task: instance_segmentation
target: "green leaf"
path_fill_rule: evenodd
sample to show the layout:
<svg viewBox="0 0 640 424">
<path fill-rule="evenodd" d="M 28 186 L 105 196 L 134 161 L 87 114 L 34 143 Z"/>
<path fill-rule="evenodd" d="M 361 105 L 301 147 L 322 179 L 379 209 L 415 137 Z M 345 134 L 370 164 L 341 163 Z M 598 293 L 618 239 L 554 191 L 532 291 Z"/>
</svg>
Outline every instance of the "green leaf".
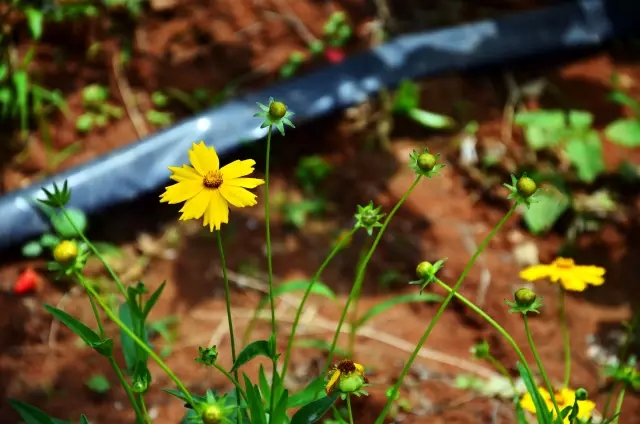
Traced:
<svg viewBox="0 0 640 424">
<path fill-rule="evenodd" d="M 99 335 L 76 318 L 61 310 L 47 304 L 43 304 L 44 308 L 57 319 L 68 327 L 86 343 L 104 356 L 109 356 L 112 354 L 113 346 L 113 341 L 109 339 L 102 340 Z"/>
<path fill-rule="evenodd" d="M 410 294 L 397 296 L 377 304 L 371 308 L 361 317 L 358 320 L 355 324 L 355 328 L 359 328 L 371 319 L 393 307 L 400 304 L 418 302 L 438 302 L 442 301 L 442 297 L 431 293 L 412 293 Z"/>
<path fill-rule="evenodd" d="M 299 409 L 292 417 L 291 424 L 312 424 L 320 420 L 335 402 L 339 395 L 339 391 L 335 391 L 332 395 L 323 397 L 308 404 Z"/>
<path fill-rule="evenodd" d="M 542 398 L 532 377 L 522 363 L 517 362 L 516 366 L 529 393 L 531 394 L 534 405 L 536 409 L 536 416 L 539 424 L 548 424 L 553 422 L 551 412 L 547 409 L 546 404 Z"/>
<path fill-rule="evenodd" d="M 80 133 L 86 133 L 90 132 L 93 127 L 95 123 L 95 119 L 94 114 L 90 113 L 84 113 L 77 118 L 76 123 L 76 130 Z"/>
<path fill-rule="evenodd" d="M 167 393 L 172 395 L 185 402 L 185 408 L 192 408 L 192 406 L 188 404 L 188 400 L 184 393 L 180 390 L 163 388 L 162 390 Z M 207 401 L 205 396 L 200 396 L 190 392 L 193 399 L 196 404 Z"/>
<path fill-rule="evenodd" d="M 109 391 L 111 387 L 108 379 L 104 375 L 98 374 L 93 376 L 85 383 L 88 388 L 92 391 L 96 393 L 103 394 Z"/>
<path fill-rule="evenodd" d="M 80 423 L 78 424 L 89 424 L 89 420 L 87 418 L 84 414 L 82 414 L 80 419 Z"/>
<path fill-rule="evenodd" d="M 532 234 L 540 234 L 550 229 L 561 215 L 568 209 L 570 202 L 566 195 L 559 191 L 549 192 L 545 190 L 535 196 L 535 203 L 532 203 L 526 210 L 524 214 L 524 219 L 528 229 Z"/>
<path fill-rule="evenodd" d="M 43 251 L 43 247 L 41 245 L 39 241 L 32 241 L 23 245 L 21 252 L 24 257 L 31 258 L 37 257 L 41 255 Z"/>
<path fill-rule="evenodd" d="M 636 119 L 620 119 L 613 122 L 606 127 L 605 132 L 606 137 L 612 142 L 625 147 L 636 147 L 640 146 L 640 120 Z"/>
<path fill-rule="evenodd" d="M 139 348 L 136 343 L 128 334 L 121 330 L 120 333 L 120 338 L 123 352 L 128 372 L 131 373 L 138 362 L 147 363 L 148 358 L 148 354 Z M 133 317 L 130 304 L 127 302 L 123 302 L 120 306 L 118 312 L 119 318 L 130 330 L 144 341 L 148 346 L 148 335 L 146 327 L 144 325 L 144 320 L 140 325 L 139 321 L 138 317 Z M 141 331 L 140 326 L 143 326 Z"/>
<path fill-rule="evenodd" d="M 529 146 L 535 150 L 539 150 L 552 147 L 563 141 L 564 138 L 581 130 L 589 130 L 593 122 L 593 116 L 590 112 L 575 110 L 568 111 L 562 110 L 537 110 L 517 113 L 514 118 L 514 123 L 525 129 L 525 138 Z"/>
<path fill-rule="evenodd" d="M 235 362 L 229 372 L 232 373 L 238 369 L 243 365 L 247 363 L 257 356 L 264 356 L 271 359 L 271 354 L 268 340 L 258 340 L 249 344 L 239 353 Z"/>
<path fill-rule="evenodd" d="M 417 85 L 411 80 L 406 79 L 401 81 L 395 96 L 395 100 L 393 106 L 393 113 L 408 114 L 410 110 L 417 108 L 419 103 L 419 90 Z"/>
<path fill-rule="evenodd" d="M 38 40 L 41 36 L 43 31 L 43 22 L 44 16 L 42 12 L 34 8 L 29 7 L 25 11 L 25 13 L 30 31 L 34 39 Z"/>
<path fill-rule="evenodd" d="M 36 407 L 29 404 L 16 399 L 7 399 L 12 408 L 19 414 L 22 419 L 27 424 L 45 424 L 66 423 L 65 421 L 55 420 L 43 411 Z"/>
<path fill-rule="evenodd" d="M 249 407 L 251 421 L 249 421 L 253 424 L 267 424 L 266 414 L 260 393 L 260 392 L 256 384 L 255 386 L 246 375 L 247 374 L 243 374 L 245 385 L 245 390 L 247 397 L 248 409 Z"/>
<path fill-rule="evenodd" d="M 602 145 L 597 131 L 589 131 L 585 137 L 573 137 L 568 140 L 565 145 L 565 150 L 571 162 L 576 168 L 579 179 L 584 182 L 589 183 L 593 182 L 605 169 L 605 164 L 603 158 Z"/>
<path fill-rule="evenodd" d="M 289 421 L 288 417 L 286 413 L 288 400 L 289 396 L 289 391 L 285 389 L 282 392 L 275 406 L 272 420 L 269 422 L 278 423 L 286 423 Z"/>
<path fill-rule="evenodd" d="M 317 398 L 319 394 L 324 392 L 325 382 L 324 376 L 320 376 L 315 379 L 301 391 L 294 394 L 288 399 L 287 408 L 295 408 L 300 407 L 311 402 Z"/>
<path fill-rule="evenodd" d="M 409 117 L 410 117 L 415 121 L 427 128 L 440 129 L 447 129 L 452 127 L 455 125 L 455 121 L 451 118 L 447 116 L 433 113 L 417 108 L 413 108 L 415 109 L 411 109 L 407 112 Z"/>
<path fill-rule="evenodd" d="M 87 227 L 87 219 L 85 213 L 79 209 L 71 208 L 67 208 L 66 213 L 68 217 L 61 211 L 58 212 L 51 217 L 51 223 L 56 232 L 63 238 L 70 239 L 79 237 L 78 233 L 71 224 L 72 222 L 80 233 L 84 233 Z"/>
<path fill-rule="evenodd" d="M 60 243 L 61 239 L 57 236 L 53 234 L 50 234 L 46 233 L 41 236 L 39 243 L 44 247 L 52 249 L 58 245 Z"/>
<path fill-rule="evenodd" d="M 166 284 L 166 279 L 154 292 L 149 298 L 145 304 L 144 305 L 144 309 L 142 313 L 143 314 L 143 318 L 146 319 L 151 311 L 153 307 L 156 304 L 160 297 Z"/>
</svg>

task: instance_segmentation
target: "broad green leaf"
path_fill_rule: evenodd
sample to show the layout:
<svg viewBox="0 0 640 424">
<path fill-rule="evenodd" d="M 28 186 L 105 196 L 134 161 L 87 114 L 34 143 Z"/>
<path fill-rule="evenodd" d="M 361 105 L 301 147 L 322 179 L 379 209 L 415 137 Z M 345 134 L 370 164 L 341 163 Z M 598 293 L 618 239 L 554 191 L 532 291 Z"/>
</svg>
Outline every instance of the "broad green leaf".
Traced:
<svg viewBox="0 0 640 424">
<path fill-rule="evenodd" d="M 355 328 L 359 328 L 371 319 L 393 307 L 400 304 L 416 302 L 440 302 L 443 297 L 430 293 L 412 293 L 410 294 L 397 296 L 375 305 L 366 312 L 363 316 L 359 318 L 355 325 Z"/>
<path fill-rule="evenodd" d="M 287 405 L 288 408 L 295 408 L 300 407 L 311 402 L 317 398 L 319 394 L 324 392 L 325 382 L 324 376 L 320 376 L 315 379 L 301 391 L 296 393 L 289 397 Z"/>
<path fill-rule="evenodd" d="M 308 404 L 299 409 L 292 417 L 291 424 L 312 424 L 320 420 L 335 402 L 339 395 L 339 391 L 335 391 L 332 395 L 323 397 Z"/>
<path fill-rule="evenodd" d="M 612 142 L 625 147 L 636 147 L 640 146 L 640 119 L 620 119 L 613 122 L 606 127 L 605 132 L 606 137 Z"/>
<path fill-rule="evenodd" d="M 131 373 L 138 362 L 147 363 L 148 358 L 148 354 L 138 347 L 135 341 L 127 334 L 122 329 L 120 332 L 122 349 L 128 372 Z M 143 321 L 141 322 L 132 315 L 131 307 L 128 302 L 123 302 L 120 306 L 118 312 L 119 319 L 135 334 L 143 340 L 148 346 L 148 333 Z M 143 329 L 136 328 L 142 325 Z"/>
<path fill-rule="evenodd" d="M 144 305 L 143 317 L 146 319 L 146 318 L 149 314 L 159 299 L 161 295 L 166 284 L 166 281 L 163 281 L 163 282 L 149 298 Z"/>
<path fill-rule="evenodd" d="M 530 232 L 534 234 L 540 234 L 550 229 L 561 215 L 568 209 L 570 202 L 564 193 L 555 190 L 551 192 L 544 190 L 535 196 L 535 203 L 532 203 L 526 210 L 524 214 L 524 220 Z"/>
<path fill-rule="evenodd" d="M 597 131 L 591 131 L 583 137 L 573 137 L 568 140 L 565 145 L 565 150 L 571 162 L 576 168 L 579 179 L 584 182 L 589 183 L 593 182 L 605 169 L 605 164 L 603 158 L 602 144 Z"/>
<path fill-rule="evenodd" d="M 253 359 L 258 356 L 264 356 L 271 359 L 271 354 L 268 340 L 258 340 L 253 342 L 248 345 L 238 354 L 237 358 L 230 371 L 231 374 L 238 369 L 243 365 L 247 363 Z"/>
<path fill-rule="evenodd" d="M 71 224 L 71 222 L 73 223 L 79 232 L 84 233 L 87 227 L 87 219 L 85 213 L 79 209 L 71 208 L 67 208 L 66 212 L 69 218 L 69 220 L 61 210 L 51 217 L 51 223 L 56 232 L 63 238 L 71 239 L 79 237 L 79 235 Z"/>
<path fill-rule="evenodd" d="M 22 247 L 21 252 L 24 257 L 31 258 L 37 257 L 41 255 L 43 251 L 42 246 L 39 241 L 32 241 L 27 243 Z"/>
<path fill-rule="evenodd" d="M 296 347 L 303 347 L 312 348 L 321 351 L 329 352 L 331 349 L 331 343 L 324 340 L 316 339 L 298 339 L 293 342 Z M 350 356 L 346 350 L 336 346 L 333 353 L 339 356 L 348 357 Z"/>
<path fill-rule="evenodd" d="M 455 121 L 451 118 L 447 116 L 433 113 L 420 109 L 415 108 L 408 111 L 408 116 L 412 118 L 415 121 L 427 128 L 440 129 L 447 129 L 452 127 L 455 125 Z"/>
<path fill-rule="evenodd" d="M 84 341 L 88 345 L 93 348 L 101 354 L 105 356 L 109 356 L 112 354 L 113 346 L 113 341 L 109 339 L 102 340 L 99 335 L 76 318 L 61 310 L 45 303 L 44 308 L 57 319 L 68 327 Z"/>
<path fill-rule="evenodd" d="M 46 424 L 67 423 L 63 421 L 55 420 L 47 415 L 45 412 L 38 408 L 29 404 L 16 399 L 8 399 L 8 401 L 11 406 L 20 416 L 24 420 L 25 424 Z"/>
</svg>

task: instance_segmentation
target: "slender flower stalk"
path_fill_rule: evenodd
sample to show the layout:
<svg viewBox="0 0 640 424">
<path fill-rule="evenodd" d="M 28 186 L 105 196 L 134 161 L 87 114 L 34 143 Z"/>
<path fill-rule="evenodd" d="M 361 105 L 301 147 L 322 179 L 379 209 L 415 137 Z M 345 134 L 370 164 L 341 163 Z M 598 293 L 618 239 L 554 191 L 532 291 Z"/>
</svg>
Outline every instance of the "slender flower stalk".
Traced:
<svg viewBox="0 0 640 424">
<path fill-rule="evenodd" d="M 623 385 L 618 396 L 618 397 L 614 414 L 615 418 L 614 424 L 618 424 L 619 422 L 619 418 L 621 414 L 622 406 L 624 399 L 626 391 L 626 385 Z"/>
<path fill-rule="evenodd" d="M 558 298 L 559 303 L 558 310 L 562 333 L 564 349 L 564 354 L 565 370 L 563 384 L 564 388 L 570 388 L 571 364 L 571 353 L 570 340 L 568 328 L 565 304 L 565 290 L 560 284 L 558 287 Z"/>
<path fill-rule="evenodd" d="M 432 331 L 436 324 L 439 320 L 450 302 L 460 288 L 467 275 L 479 256 L 487 246 L 489 242 L 508 220 L 515 211 L 520 202 L 516 201 L 502 219 L 493 229 L 480 245 L 470 260 L 449 294 L 442 303 L 439 309 L 422 336 L 400 374 L 391 394 L 388 398 L 384 408 L 376 420 L 376 424 L 382 424 L 391 406 L 392 400 L 397 392 L 403 380 Z"/>
</svg>

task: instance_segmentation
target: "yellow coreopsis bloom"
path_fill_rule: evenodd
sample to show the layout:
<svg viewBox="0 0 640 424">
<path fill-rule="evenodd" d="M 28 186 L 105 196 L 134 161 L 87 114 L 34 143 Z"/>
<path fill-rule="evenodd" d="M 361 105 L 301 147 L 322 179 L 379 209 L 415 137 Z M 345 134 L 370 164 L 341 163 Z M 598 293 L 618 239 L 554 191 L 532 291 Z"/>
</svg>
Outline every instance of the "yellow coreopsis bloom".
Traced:
<svg viewBox="0 0 640 424">
<path fill-rule="evenodd" d="M 575 391 L 565 388 L 554 393 L 555 399 L 558 406 L 561 411 L 565 408 L 574 404 L 576 399 Z M 577 401 L 578 409 L 577 417 L 581 420 L 587 420 L 591 417 L 596 405 L 593 401 L 587 400 L 580 401 Z M 538 390 L 544 401 L 546 406 L 555 418 L 556 416 L 556 411 L 549 392 L 544 387 L 539 387 Z M 522 408 L 534 414 L 536 414 L 535 406 L 531 394 L 527 392 L 524 394 L 519 403 Z M 568 417 L 565 417 L 564 423 L 570 424 Z"/>
<path fill-rule="evenodd" d="M 213 146 L 206 146 L 202 141 L 198 144 L 194 143 L 189 153 L 189 158 L 192 166 L 186 165 L 179 167 L 168 167 L 172 173 L 171 178 L 177 183 L 167 187 L 160 200 L 171 204 L 185 202 L 181 212 L 180 220 L 198 219 L 204 217 L 203 226 L 209 226 L 210 231 L 219 229 L 223 223 L 228 223 L 229 209 L 229 204 L 238 207 L 245 207 L 257 204 L 256 195 L 247 190 L 264 184 L 264 180 L 253 178 L 243 178 L 254 171 L 255 160 L 237 160 L 219 168 L 219 159 Z"/>
<path fill-rule="evenodd" d="M 530 266 L 520 272 L 520 278 L 529 281 L 533 281 L 548 278 L 552 283 L 560 282 L 565 289 L 571 291 L 584 291 L 588 285 L 598 286 L 604 284 L 604 279 L 605 269 L 597 266 L 587 265 L 589 266 L 576 265 L 572 259 L 564 258 L 559 257 L 555 259 L 551 264 L 547 265 L 543 264 Z"/>
</svg>

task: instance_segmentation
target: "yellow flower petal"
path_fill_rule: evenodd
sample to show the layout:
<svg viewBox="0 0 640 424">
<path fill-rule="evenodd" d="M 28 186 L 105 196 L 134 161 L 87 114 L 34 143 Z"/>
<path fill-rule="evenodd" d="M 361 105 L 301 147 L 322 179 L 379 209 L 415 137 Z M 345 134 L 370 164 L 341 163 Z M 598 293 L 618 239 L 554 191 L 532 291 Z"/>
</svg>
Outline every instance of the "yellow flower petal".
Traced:
<svg viewBox="0 0 640 424">
<path fill-rule="evenodd" d="M 560 280 L 562 285 L 565 290 L 572 291 L 583 292 L 587 287 L 587 283 L 583 279 L 577 278 L 574 276 L 563 276 Z"/>
<path fill-rule="evenodd" d="M 361 374 L 364 374 L 364 369 L 363 365 L 356 363 L 354 363 L 355 366 L 357 371 Z"/>
<path fill-rule="evenodd" d="M 595 266 L 577 266 L 576 272 L 583 280 L 589 284 L 598 286 L 604 284 L 604 277 L 605 272 L 604 268 L 599 267 Z"/>
<path fill-rule="evenodd" d="M 204 215 L 203 226 L 209 225 L 210 231 L 219 230 L 222 223 L 228 223 L 229 217 L 229 209 L 227 201 L 224 199 L 219 190 L 211 190 L 209 200 L 208 206 Z"/>
<path fill-rule="evenodd" d="M 197 180 L 202 182 L 202 177 L 193 167 L 186 165 L 181 166 L 183 167 L 176 167 L 170 166 L 169 169 L 172 173 L 170 177 L 172 179 L 179 182 L 187 180 Z"/>
<path fill-rule="evenodd" d="M 183 207 L 180 211 L 183 215 L 178 219 L 182 220 L 197 219 L 203 216 L 209 204 L 211 194 L 214 190 L 203 189 L 195 196 L 186 201 Z"/>
<path fill-rule="evenodd" d="M 265 181 L 261 179 L 253 178 L 237 178 L 229 180 L 225 178 L 224 184 L 234 186 L 247 188 L 249 189 L 254 188 L 265 183 Z"/>
<path fill-rule="evenodd" d="M 236 207 L 243 207 L 252 206 L 257 204 L 256 195 L 243 188 L 234 186 L 229 186 L 226 182 L 219 188 L 220 194 L 230 203 Z"/>
<path fill-rule="evenodd" d="M 338 370 L 334 370 L 328 382 L 325 387 L 325 391 L 329 396 L 333 390 L 336 383 L 341 374 L 342 373 Z"/>
<path fill-rule="evenodd" d="M 224 180 L 227 181 L 248 175 L 254 171 L 255 161 L 251 159 L 246 160 L 237 160 L 228 164 L 221 168 L 221 170 Z"/>
<path fill-rule="evenodd" d="M 535 405 L 533 401 L 533 399 L 529 392 L 526 392 L 522 397 L 519 403 L 522 408 L 527 411 L 534 414 L 536 413 Z"/>
<path fill-rule="evenodd" d="M 194 197 L 204 190 L 204 188 L 201 181 L 193 180 L 184 180 L 186 181 L 179 182 L 170 186 L 166 187 L 165 191 L 160 198 L 160 202 L 166 202 L 170 204 L 174 204 L 183 202 Z"/>
<path fill-rule="evenodd" d="M 213 146 L 206 146 L 204 142 L 202 141 L 198 144 L 193 143 L 192 148 L 189 152 L 189 158 L 192 165 L 199 174 L 203 176 L 210 171 L 215 171 L 219 169 L 219 160 L 217 155 Z"/>
<path fill-rule="evenodd" d="M 549 277 L 552 273 L 554 268 L 548 265 L 544 265 L 534 265 L 524 269 L 519 274 L 521 278 L 527 281 L 534 281 L 542 279 Z"/>
</svg>

